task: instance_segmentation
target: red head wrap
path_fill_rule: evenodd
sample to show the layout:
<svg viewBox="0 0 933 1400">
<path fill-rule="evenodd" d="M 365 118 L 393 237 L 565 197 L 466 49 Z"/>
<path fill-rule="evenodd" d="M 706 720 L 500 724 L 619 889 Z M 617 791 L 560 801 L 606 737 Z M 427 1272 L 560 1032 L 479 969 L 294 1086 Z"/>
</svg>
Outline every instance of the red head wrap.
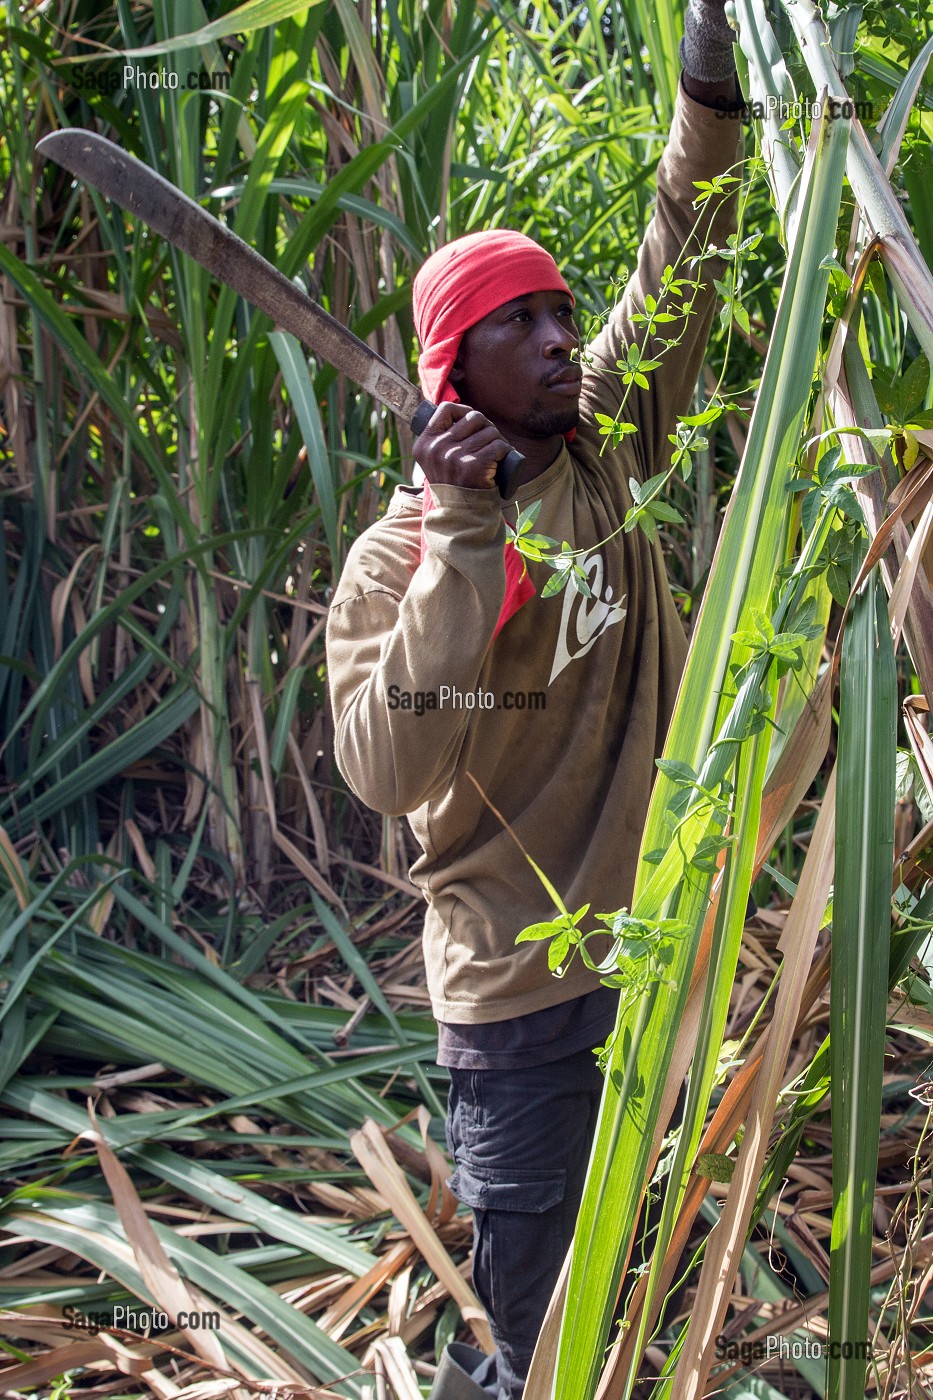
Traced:
<svg viewBox="0 0 933 1400">
<path fill-rule="evenodd" d="M 436 403 L 458 400 L 458 394 L 449 381 L 449 373 L 455 361 L 464 332 L 500 306 L 517 297 L 540 291 L 562 291 L 574 299 L 552 255 L 523 233 L 498 229 L 466 235 L 440 248 L 428 258 L 416 276 L 413 289 L 414 324 L 422 349 L 418 365 L 420 381 L 425 397 Z"/>
<path fill-rule="evenodd" d="M 415 329 L 422 348 L 418 366 L 421 387 L 426 397 L 435 403 L 458 400 L 459 396 L 448 378 L 465 331 L 513 298 L 541 291 L 563 291 L 573 303 L 573 297 L 552 255 L 523 233 L 507 230 L 490 230 L 461 237 L 437 250 L 420 269 L 413 284 L 413 305 Z M 523 559 L 508 542 L 504 554 L 506 580 L 504 600 L 494 635 L 536 593 Z M 429 485 L 424 483 L 423 520 L 434 504 Z M 422 523 L 421 558 L 427 550 Z"/>
</svg>

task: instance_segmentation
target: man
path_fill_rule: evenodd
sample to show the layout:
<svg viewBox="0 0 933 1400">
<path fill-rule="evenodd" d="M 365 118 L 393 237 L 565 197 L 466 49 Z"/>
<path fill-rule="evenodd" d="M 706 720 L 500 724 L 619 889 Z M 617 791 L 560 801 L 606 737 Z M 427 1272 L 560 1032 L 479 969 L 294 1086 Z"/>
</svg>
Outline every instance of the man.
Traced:
<svg viewBox="0 0 933 1400">
<path fill-rule="evenodd" d="M 714 311 L 713 272 L 690 270 L 689 257 L 730 232 L 730 201 L 716 196 L 697 214 L 694 181 L 715 179 L 737 160 L 740 124 L 713 109 L 740 105 L 723 0 L 689 0 L 681 58 L 685 69 L 672 131 L 658 174 L 658 206 L 622 300 L 580 364 L 572 295 L 551 256 L 523 236 L 499 230 L 458 240 L 431 256 L 415 279 L 414 304 L 422 386 L 440 405 L 414 447 L 428 488 L 398 488 L 385 516 L 354 544 L 330 610 L 327 642 L 338 763 L 352 790 L 379 812 L 408 815 L 423 852 L 411 871 L 427 900 L 424 942 L 428 983 L 439 1028 L 439 1062 L 451 1069 L 447 1138 L 457 1166 L 451 1187 L 474 1213 L 473 1279 L 498 1347 L 489 1359 L 458 1343 L 442 1359 L 432 1395 L 438 1400 L 519 1400 L 544 1312 L 574 1230 L 602 1083 L 592 1051 L 612 1031 L 618 997 L 578 963 L 555 979 L 541 942 L 514 942 L 521 929 L 556 912 L 520 847 L 545 871 L 571 910 L 613 911 L 629 903 L 651 785 L 687 650 L 657 542 L 619 529 L 631 504 L 629 477 L 645 479 L 669 464 L 675 418 L 688 410 Z M 702 279 L 688 316 L 658 329 L 681 343 L 660 354 L 647 391 L 633 386 L 621 415 L 639 430 L 607 449 L 594 415 L 616 416 L 625 390 L 616 364 L 645 334 L 632 319 L 660 289 L 664 268 L 679 262 L 677 276 Z M 535 530 L 577 549 L 592 592 L 541 596 L 551 571 L 533 562 L 527 572 L 506 537 L 504 519 L 540 500 Z M 493 484 L 495 467 L 511 446 L 527 458 L 526 478 L 514 501 L 504 505 Z"/>
</svg>

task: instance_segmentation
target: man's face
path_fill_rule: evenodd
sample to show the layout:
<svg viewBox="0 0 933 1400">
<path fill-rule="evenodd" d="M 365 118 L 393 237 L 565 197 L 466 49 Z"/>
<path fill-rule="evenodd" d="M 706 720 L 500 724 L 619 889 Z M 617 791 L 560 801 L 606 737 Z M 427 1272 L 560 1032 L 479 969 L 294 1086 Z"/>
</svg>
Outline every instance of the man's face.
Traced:
<svg viewBox="0 0 933 1400">
<path fill-rule="evenodd" d="M 461 400 L 485 415 L 507 436 L 547 439 L 575 428 L 579 420 L 578 402 L 582 375 L 581 366 L 570 358 L 580 345 L 570 298 L 563 291 L 531 292 L 507 302 L 465 332 L 450 378 Z"/>
</svg>

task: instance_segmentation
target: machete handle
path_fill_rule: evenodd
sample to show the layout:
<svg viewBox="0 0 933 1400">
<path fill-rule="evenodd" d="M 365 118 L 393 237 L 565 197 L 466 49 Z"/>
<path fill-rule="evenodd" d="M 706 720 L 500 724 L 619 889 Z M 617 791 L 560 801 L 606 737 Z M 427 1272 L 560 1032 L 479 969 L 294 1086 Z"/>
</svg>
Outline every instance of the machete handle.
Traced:
<svg viewBox="0 0 933 1400">
<path fill-rule="evenodd" d="M 510 449 L 506 457 L 498 461 L 495 477 L 495 482 L 503 498 L 510 499 L 522 483 L 526 464 L 526 458 L 514 449 Z"/>
<path fill-rule="evenodd" d="M 525 457 L 511 448 L 506 457 L 498 462 L 495 475 L 495 483 L 504 499 L 511 498 L 521 483 L 526 462 Z M 417 409 L 411 421 L 412 430 L 418 437 L 425 429 L 437 407 L 429 401 L 423 400 Z"/>
</svg>

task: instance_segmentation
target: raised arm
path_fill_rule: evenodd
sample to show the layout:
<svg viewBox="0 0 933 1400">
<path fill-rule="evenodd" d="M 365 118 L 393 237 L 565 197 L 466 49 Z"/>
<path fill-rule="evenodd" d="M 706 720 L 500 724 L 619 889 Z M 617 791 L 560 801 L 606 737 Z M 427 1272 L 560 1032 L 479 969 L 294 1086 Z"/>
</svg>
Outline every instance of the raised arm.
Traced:
<svg viewBox="0 0 933 1400">
<path fill-rule="evenodd" d="M 734 75 L 723 78 L 697 62 L 692 50 L 694 65 L 708 76 L 699 78 L 684 72 L 669 138 L 658 169 L 656 207 L 623 296 L 589 349 L 582 404 L 583 412 L 607 414 L 635 424 L 639 432 L 628 440 L 644 478 L 665 467 L 673 450 L 668 438 L 679 415 L 687 412 L 700 369 L 716 304 L 715 278 L 721 277 L 722 263 L 716 259 L 692 266 L 690 261 L 709 245 L 722 246 L 734 227 L 736 201 L 732 182 L 697 208 L 694 203 L 701 191 L 695 182 L 711 184 L 727 173 L 735 174 L 742 149 L 738 91 Z M 644 359 L 660 361 L 656 368 L 647 372 L 648 389 L 633 384 L 627 392 L 617 362 L 627 359 L 630 345 L 638 348 Z M 677 314 L 684 301 L 691 303 L 689 313 L 659 324 L 646 340 L 647 327 L 636 318 L 646 313 L 646 297 L 652 297 L 663 314 Z M 701 281 L 702 286 L 694 292 L 687 285 L 675 292 L 663 292 L 664 273 L 669 266 L 675 277 Z M 716 10 L 698 0 L 691 0 L 686 32 L 696 34 L 696 21 L 691 26 L 691 10 Z M 720 47 L 719 63 L 732 65 L 731 48 L 724 54 Z M 662 342 L 678 338 L 675 348 L 666 348 Z"/>
</svg>

